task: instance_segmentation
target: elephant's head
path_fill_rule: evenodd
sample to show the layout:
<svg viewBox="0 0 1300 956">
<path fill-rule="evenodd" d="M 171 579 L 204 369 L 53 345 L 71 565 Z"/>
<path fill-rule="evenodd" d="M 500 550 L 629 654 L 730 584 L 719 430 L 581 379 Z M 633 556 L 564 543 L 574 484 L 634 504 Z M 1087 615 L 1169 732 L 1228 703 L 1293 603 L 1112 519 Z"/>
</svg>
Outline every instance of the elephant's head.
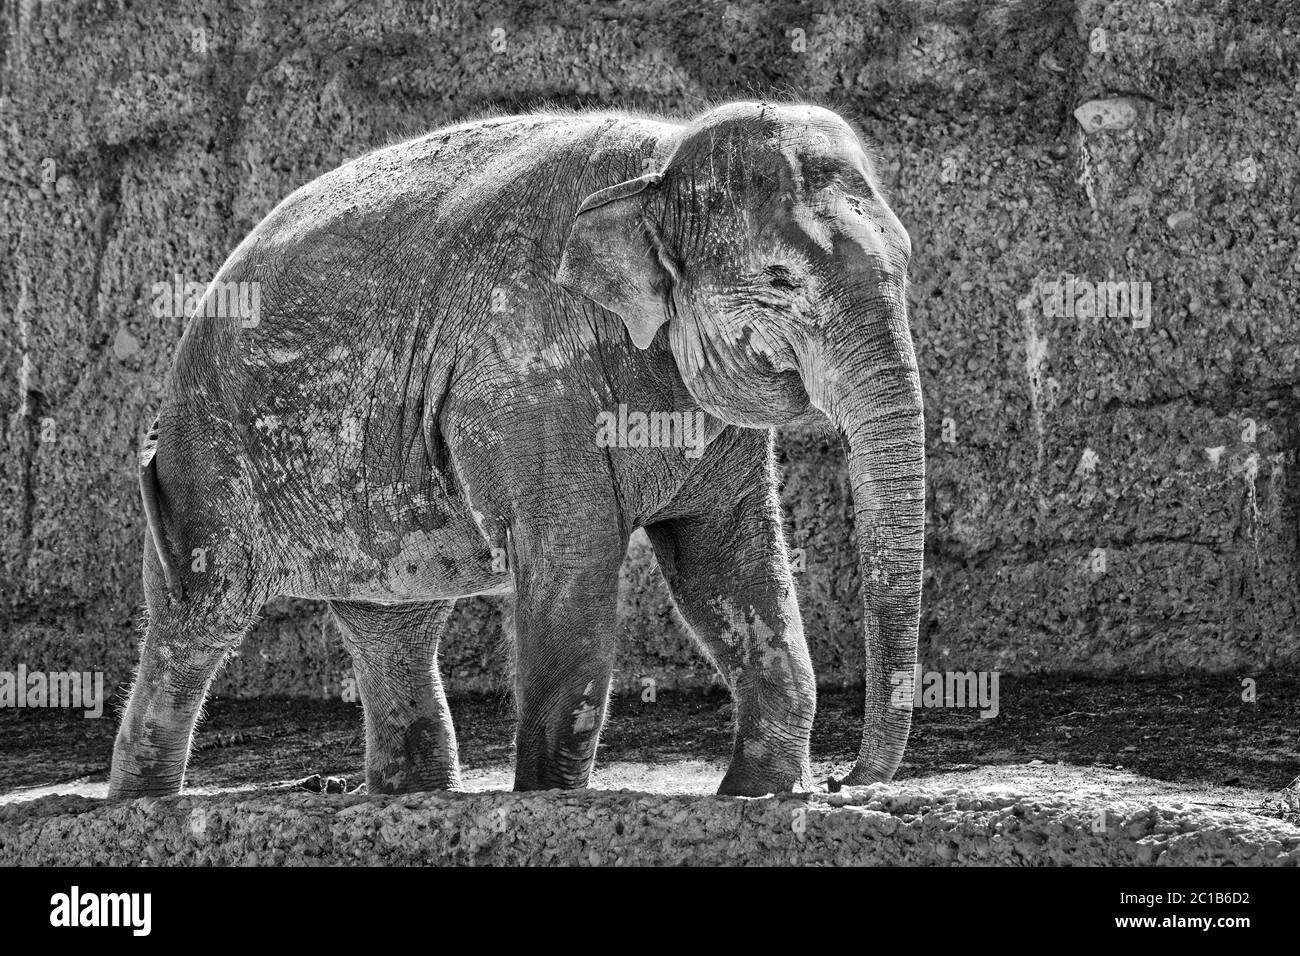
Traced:
<svg viewBox="0 0 1300 956">
<path fill-rule="evenodd" d="M 661 171 L 589 195 L 575 217 L 556 281 L 621 316 L 637 346 L 645 348 L 663 334 L 688 389 L 705 410 L 728 423 L 761 428 L 791 423 L 812 407 L 827 415 L 847 440 L 854 501 L 866 645 L 866 718 L 860 755 L 846 783 L 890 780 L 901 760 L 911 723 L 911 699 L 891 705 L 899 673 L 910 679 L 916 659 L 923 547 L 924 429 L 919 377 L 907 319 L 905 288 L 910 239 L 874 184 L 869 159 L 852 128 L 833 112 L 812 106 L 742 103 L 716 108 L 682 129 Z"/>
</svg>

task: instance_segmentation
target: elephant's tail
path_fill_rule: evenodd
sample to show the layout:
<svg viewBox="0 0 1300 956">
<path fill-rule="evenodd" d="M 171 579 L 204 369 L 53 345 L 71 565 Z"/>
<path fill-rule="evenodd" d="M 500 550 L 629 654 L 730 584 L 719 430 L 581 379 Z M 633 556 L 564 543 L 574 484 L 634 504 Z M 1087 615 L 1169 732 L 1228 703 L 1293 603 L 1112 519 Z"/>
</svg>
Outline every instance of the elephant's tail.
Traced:
<svg viewBox="0 0 1300 956">
<path fill-rule="evenodd" d="M 167 590 L 173 599 L 179 600 L 184 597 L 184 588 L 177 570 L 174 558 L 167 544 L 163 527 L 160 506 L 160 491 L 157 473 L 156 460 L 159 421 L 156 417 L 151 425 L 141 452 L 139 480 L 142 500 L 153 544 L 162 568 Z"/>
</svg>

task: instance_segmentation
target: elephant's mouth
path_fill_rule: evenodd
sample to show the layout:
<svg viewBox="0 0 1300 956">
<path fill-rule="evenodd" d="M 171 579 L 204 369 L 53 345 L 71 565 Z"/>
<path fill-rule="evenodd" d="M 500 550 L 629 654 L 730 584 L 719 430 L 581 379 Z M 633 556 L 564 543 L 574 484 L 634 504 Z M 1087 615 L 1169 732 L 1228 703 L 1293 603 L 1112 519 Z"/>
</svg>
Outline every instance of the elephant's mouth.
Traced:
<svg viewBox="0 0 1300 956">
<path fill-rule="evenodd" d="M 703 410 L 729 424 L 758 429 L 789 426 L 818 417 L 818 412 L 810 405 L 810 398 L 798 373 L 793 371 L 777 372 L 768 368 L 749 373 L 728 384 L 725 389 L 692 388 Z"/>
<path fill-rule="evenodd" d="M 803 377 L 792 362 L 779 353 L 774 356 L 769 349 L 754 347 L 750 342 L 750 330 L 746 329 L 745 341 L 729 345 L 718 344 L 705 334 L 675 330 L 674 346 L 683 345 L 700 358 L 696 361 L 676 362 L 687 387 L 703 410 L 729 424 L 753 428 L 767 428 L 787 426 L 808 416 L 812 408 Z"/>
</svg>

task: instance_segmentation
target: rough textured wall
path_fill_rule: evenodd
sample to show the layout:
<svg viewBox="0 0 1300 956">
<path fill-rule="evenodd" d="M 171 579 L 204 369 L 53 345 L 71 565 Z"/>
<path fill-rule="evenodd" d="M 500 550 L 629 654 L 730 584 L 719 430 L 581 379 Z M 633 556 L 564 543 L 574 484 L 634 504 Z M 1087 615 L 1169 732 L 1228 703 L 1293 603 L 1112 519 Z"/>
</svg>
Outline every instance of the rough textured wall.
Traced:
<svg viewBox="0 0 1300 956">
<path fill-rule="evenodd" d="M 39 2 L 3 6 L 0 147 L 4 271 L 0 272 L 0 558 L 0 667 L 103 669 L 120 681 L 133 662 L 142 540 L 133 457 L 182 322 L 153 316 L 151 286 L 176 276 L 205 282 L 244 234 L 290 190 L 364 150 L 490 108 L 520 111 L 541 102 L 694 111 L 704 101 L 783 88 L 842 109 L 878 143 L 890 200 L 914 238 L 911 307 L 929 417 L 929 525 L 922 659 L 944 669 L 1253 670 L 1297 660 L 1297 282 L 1300 15 L 1291 2 L 1025 2 L 522 3 Z M 861 657 L 850 519 L 841 455 L 833 435 L 786 435 L 782 441 L 791 546 L 803 549 L 802 606 L 815 664 L 824 683 L 853 682 Z M 348 669 L 333 628 L 311 604 L 276 604 L 220 680 L 220 693 L 335 693 Z M 623 592 L 621 685 L 703 683 L 710 672 L 677 627 L 644 545 L 635 542 Z M 464 601 L 443 655 L 452 685 L 464 688 L 497 686 L 506 660 L 495 605 Z M 1149 282 L 1150 317 L 1051 315 L 1040 292 L 1064 276 Z"/>
</svg>

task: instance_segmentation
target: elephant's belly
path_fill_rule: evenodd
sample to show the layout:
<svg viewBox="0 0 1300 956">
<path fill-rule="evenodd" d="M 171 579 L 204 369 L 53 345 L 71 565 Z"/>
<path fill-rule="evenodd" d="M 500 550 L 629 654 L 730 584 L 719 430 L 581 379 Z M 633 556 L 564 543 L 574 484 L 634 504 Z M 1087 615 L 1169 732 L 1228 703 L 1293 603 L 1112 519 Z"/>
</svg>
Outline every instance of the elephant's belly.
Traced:
<svg viewBox="0 0 1300 956">
<path fill-rule="evenodd" d="M 281 541 L 272 543 L 283 582 L 282 593 L 303 598 L 390 601 L 436 600 L 506 592 L 513 587 L 503 548 L 492 548 L 474 521 L 461 508 L 446 508 L 432 514 L 426 509 L 373 505 L 367 510 L 357 506 L 345 510 L 342 521 L 281 536 Z"/>
<path fill-rule="evenodd" d="M 384 601 L 416 601 L 446 599 L 508 592 L 513 584 L 503 561 L 486 548 L 471 550 L 449 548 L 444 540 L 418 532 L 408 532 L 396 541 L 396 549 L 350 538 L 336 540 L 334 554 L 316 557 L 300 570 L 288 572 L 284 592 L 290 596 L 317 599 L 343 599 Z"/>
</svg>

